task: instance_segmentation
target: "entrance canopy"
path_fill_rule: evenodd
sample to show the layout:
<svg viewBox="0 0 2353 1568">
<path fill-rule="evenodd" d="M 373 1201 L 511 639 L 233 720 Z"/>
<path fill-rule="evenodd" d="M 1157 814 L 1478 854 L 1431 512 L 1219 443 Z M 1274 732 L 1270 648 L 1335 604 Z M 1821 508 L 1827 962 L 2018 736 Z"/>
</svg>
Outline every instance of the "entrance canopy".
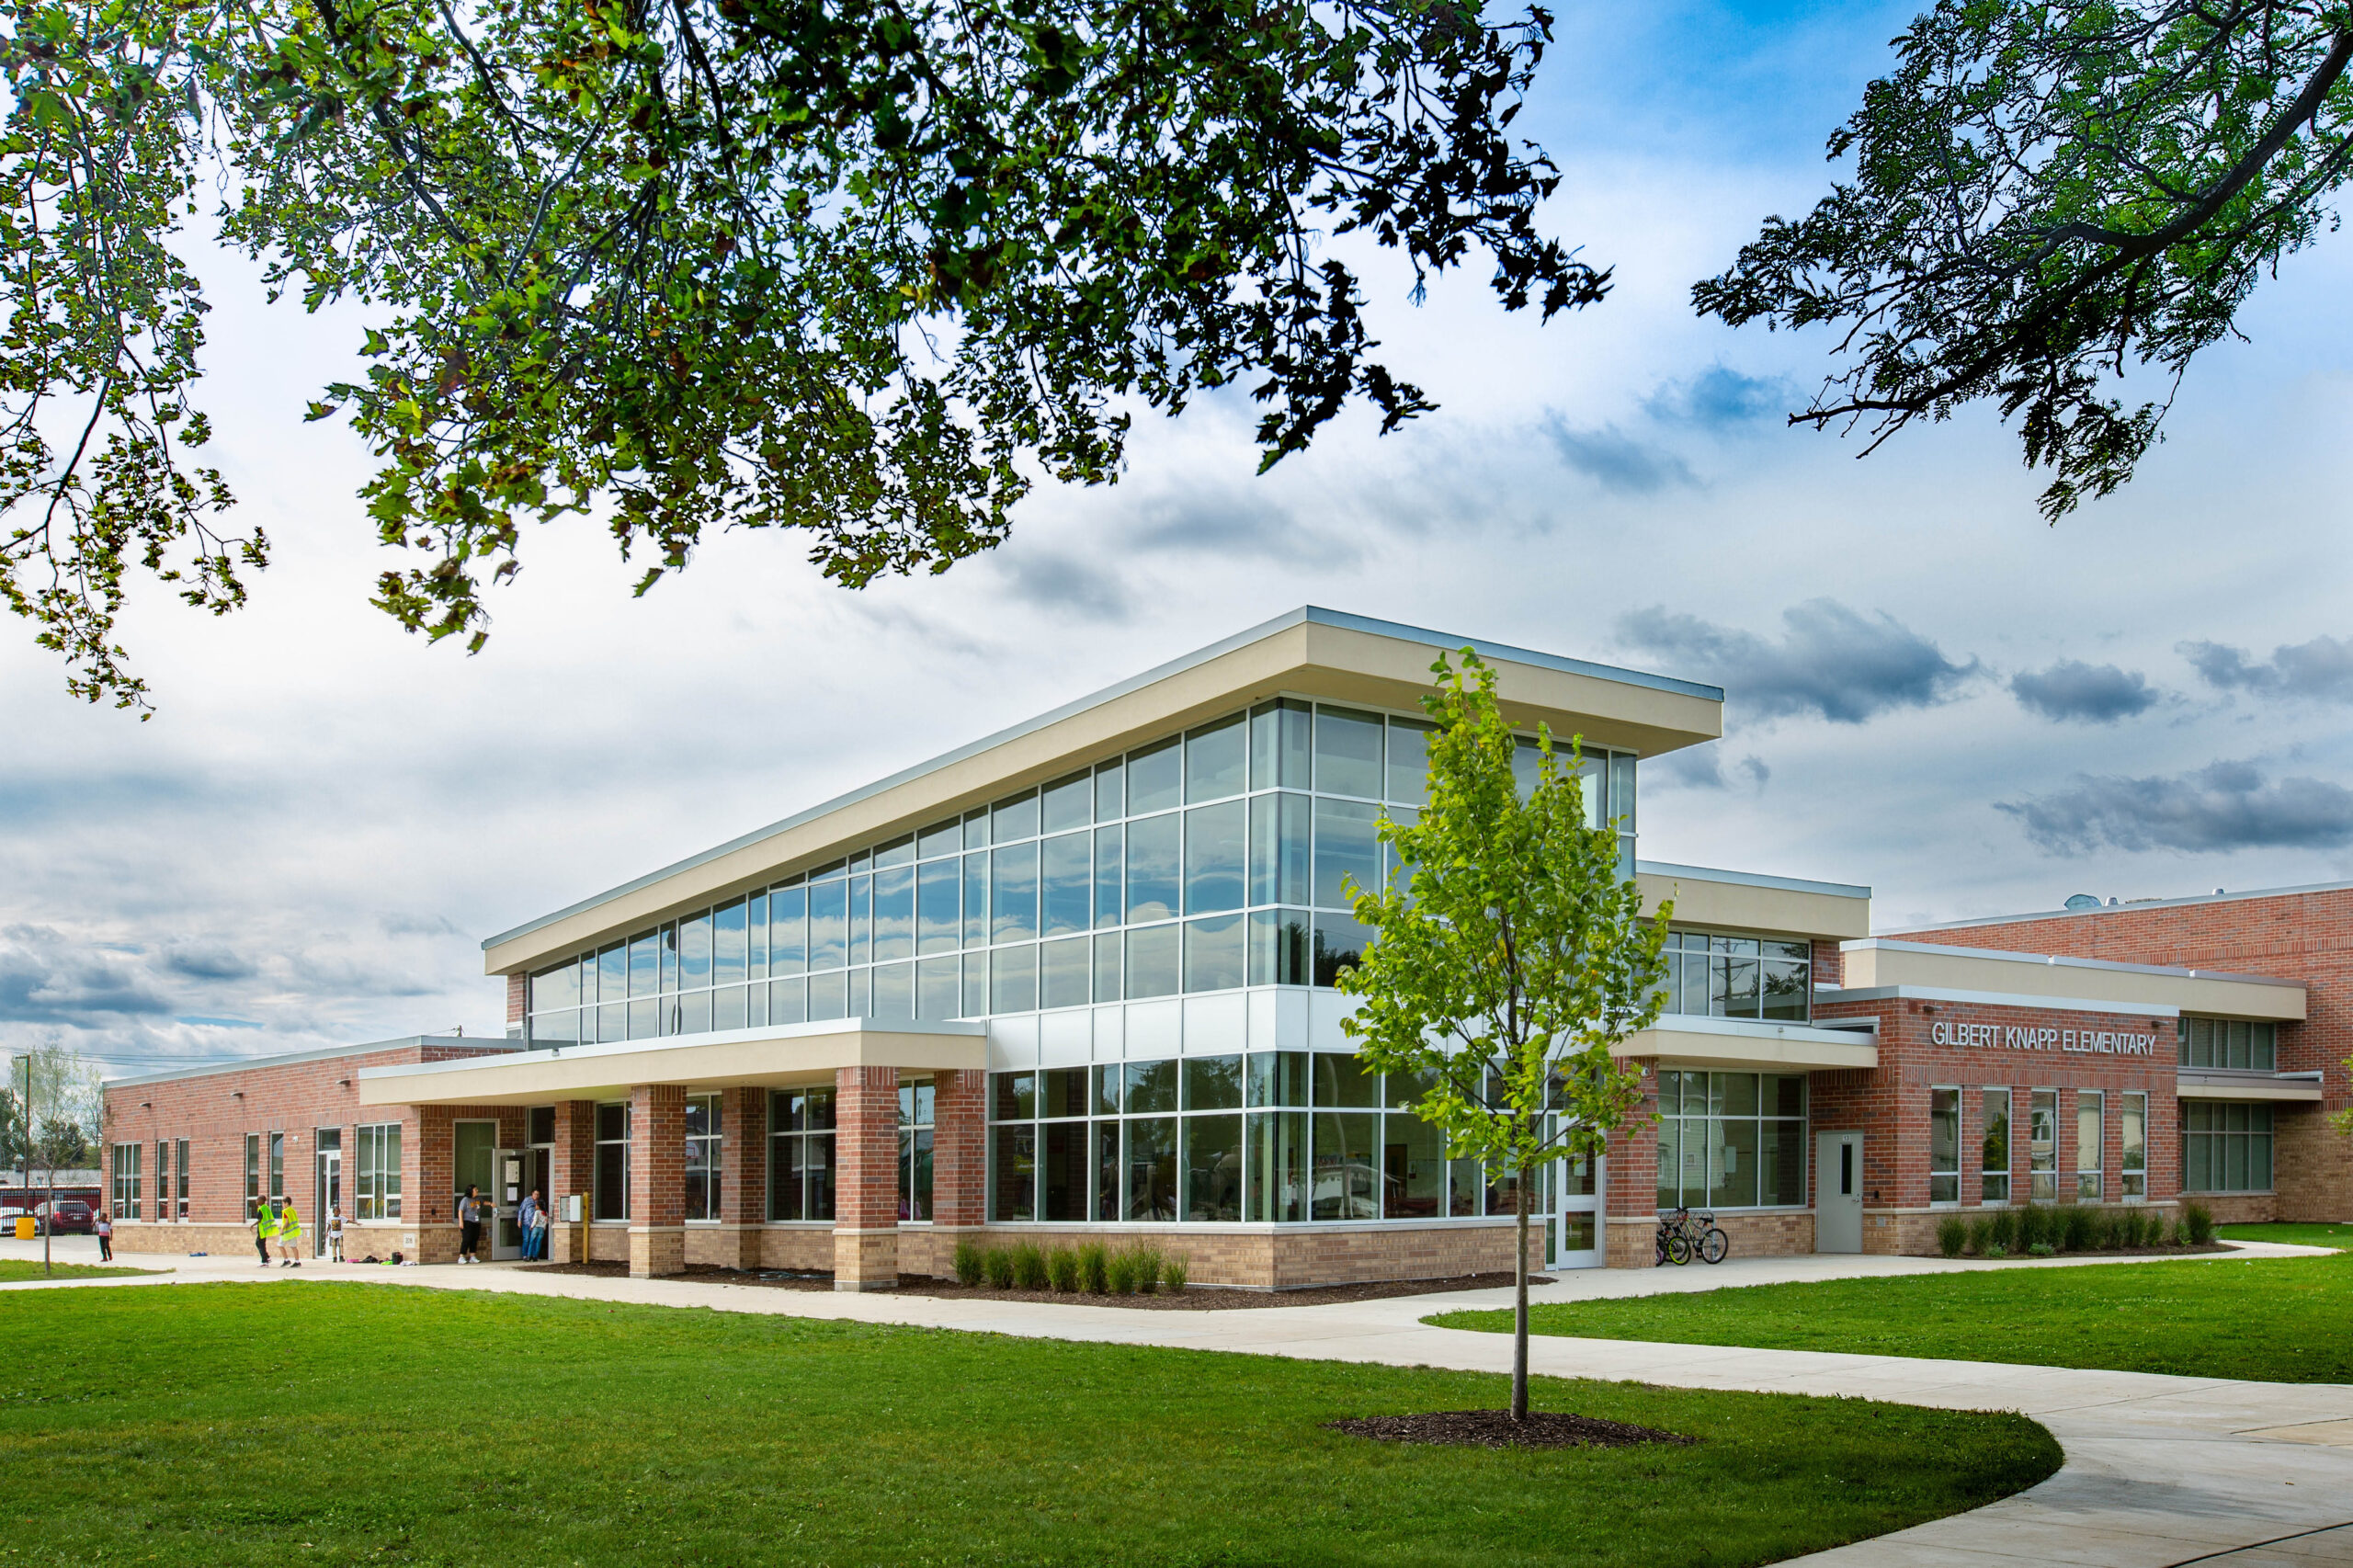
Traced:
<svg viewBox="0 0 2353 1568">
<path fill-rule="evenodd" d="M 986 1027 L 977 1023 L 853 1018 L 654 1040 L 517 1051 L 477 1059 L 362 1069 L 358 1087 L 362 1105 L 459 1104 L 471 1106 L 538 1105 L 560 1099 L 626 1099 L 634 1085 L 681 1084 L 710 1089 L 829 1083 L 842 1067 L 887 1067 L 921 1073 L 987 1067 Z"/>
</svg>

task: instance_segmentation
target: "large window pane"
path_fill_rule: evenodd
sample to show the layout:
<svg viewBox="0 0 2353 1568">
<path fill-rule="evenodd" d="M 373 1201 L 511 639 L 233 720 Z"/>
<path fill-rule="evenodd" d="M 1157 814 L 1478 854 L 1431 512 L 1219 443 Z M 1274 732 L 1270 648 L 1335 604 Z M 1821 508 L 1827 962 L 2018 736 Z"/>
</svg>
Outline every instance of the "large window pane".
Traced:
<svg viewBox="0 0 2353 1568">
<path fill-rule="evenodd" d="M 1802 1207 L 1805 1203 L 1804 1176 L 1807 1161 L 1805 1121 L 1771 1119 L 1764 1121 L 1760 1126 L 1758 1158 L 1759 1193 L 1756 1200 L 1763 1206 Z"/>
<path fill-rule="evenodd" d="M 1986 1088 L 1981 1093 L 1980 1139 L 1981 1201 L 1989 1204 L 2008 1202 L 2010 1195 L 2010 1143 L 2011 1096 L 2006 1088 Z"/>
<path fill-rule="evenodd" d="M 1126 933 L 1125 967 L 1125 994 L 1132 1000 L 1176 994 L 1180 989 L 1180 927 L 1173 924 L 1131 930 Z"/>
<path fill-rule="evenodd" d="M 1174 807 L 1181 803 L 1181 756 L 1178 738 L 1173 738 L 1131 753 L 1127 758 L 1127 810 L 1131 814 L 1141 815 Z"/>
<path fill-rule="evenodd" d="M 1244 715 L 1237 715 L 1188 732 L 1185 744 L 1186 799 L 1190 803 L 1241 794 L 1245 788 L 1246 738 Z"/>
<path fill-rule="evenodd" d="M 1233 1221 L 1242 1219 L 1243 1156 L 1241 1115 L 1213 1115 L 1183 1118 L 1185 1188 L 1181 1200 L 1183 1218 L 1194 1221 Z"/>
<path fill-rule="evenodd" d="M 678 922 L 681 972 L 680 988 L 686 991 L 710 984 L 711 952 L 711 922 L 709 912 Z"/>
<path fill-rule="evenodd" d="M 1328 987 L 1336 984 L 1337 975 L 1344 970 L 1357 966 L 1372 937 L 1370 930 L 1349 916 L 1319 912 L 1314 918 L 1313 965 L 1314 984 Z"/>
<path fill-rule="evenodd" d="M 959 959 L 950 957 L 919 960 L 916 966 L 916 1016 L 926 1019 L 952 1019 L 961 1016 Z"/>
<path fill-rule="evenodd" d="M 1380 1179 L 1377 1135 L 1381 1117 L 1364 1113 L 1317 1114 L 1313 1118 L 1312 1218 L 1319 1221 L 1377 1219 L 1380 1213 Z"/>
<path fill-rule="evenodd" d="M 1246 1218 L 1255 1222 L 1298 1222 L 1307 1218 L 1307 1113 L 1301 1111 L 1256 1112 L 1247 1117 L 1245 1159 L 1248 1169 Z"/>
<path fill-rule="evenodd" d="M 1122 993 L 1122 937 L 1119 932 L 1101 933 L 1092 938 L 1094 953 L 1094 1000 L 1099 1003 L 1120 1000 Z"/>
<path fill-rule="evenodd" d="M 1040 820 L 1039 794 L 1034 789 L 995 803 L 991 809 L 990 835 L 992 843 L 999 845 L 1036 836 L 1040 831 Z"/>
<path fill-rule="evenodd" d="M 1116 926 L 1123 923 L 1123 870 L 1124 827 L 1114 825 L 1096 830 L 1094 835 L 1095 925 L 1097 928 Z"/>
<path fill-rule="evenodd" d="M 994 1221 L 1024 1221 L 1036 1219 L 1037 1167 L 1037 1129 L 1034 1123 L 1023 1123 L 991 1128 L 989 1219 Z"/>
<path fill-rule="evenodd" d="M 1188 914 L 1215 913 L 1242 907 L 1245 902 L 1245 843 L 1248 802 L 1237 800 L 1185 812 L 1185 909 Z"/>
<path fill-rule="evenodd" d="M 848 892 L 846 881 L 831 881 L 809 885 L 809 967 L 813 971 L 841 967 L 847 960 Z"/>
<path fill-rule="evenodd" d="M 1305 984 L 1314 982 L 1311 956 L 1311 921 L 1305 911 L 1264 909 L 1250 912 L 1249 984 Z"/>
<path fill-rule="evenodd" d="M 1377 806 L 1317 798 L 1314 804 L 1313 902 L 1320 907 L 1349 909 L 1353 900 L 1347 884 L 1352 880 L 1358 893 L 1377 893 L 1380 890 L 1380 858 L 1376 826 Z"/>
<path fill-rule="evenodd" d="M 1255 797 L 1250 802 L 1250 903 L 1306 903 L 1309 891 L 1311 797 L 1289 793 Z"/>
<path fill-rule="evenodd" d="M 808 937 L 806 922 L 806 889 L 799 887 L 777 889 L 771 898 L 770 939 L 771 974 L 779 976 L 803 973 L 808 966 Z"/>
<path fill-rule="evenodd" d="M 1320 705 L 1316 710 L 1314 735 L 1315 772 L 1314 788 L 1317 792 L 1378 799 L 1382 791 L 1382 719 L 1377 714 Z"/>
<path fill-rule="evenodd" d="M 1956 1088 L 1931 1089 L 1929 1117 L 1929 1172 L 1931 1203 L 1958 1203 L 1960 1196 L 1960 1091 Z"/>
<path fill-rule="evenodd" d="M 1048 1123 L 1039 1131 L 1042 1147 L 1041 1172 L 1043 1191 L 1041 1218 L 1050 1221 L 1084 1221 L 1089 1218 L 1088 1199 L 1089 1166 L 1088 1123 L 1082 1120 Z"/>
<path fill-rule="evenodd" d="M 809 982 L 808 1018 L 812 1021 L 838 1019 L 848 1016 L 848 1000 L 847 971 L 838 970 L 813 977 Z"/>
<path fill-rule="evenodd" d="M 1245 916 L 1238 913 L 1186 923 L 1184 941 L 1185 991 L 1193 992 L 1236 988 L 1245 983 Z"/>
<path fill-rule="evenodd" d="M 1025 944 L 994 949 L 988 956 L 990 966 L 990 1012 L 998 1014 L 1033 1010 L 1037 1006 L 1037 946 Z"/>
<path fill-rule="evenodd" d="M 1098 766 L 1095 771 L 1095 819 L 1097 823 L 1115 821 L 1126 812 L 1123 765 L 1118 759 Z"/>
<path fill-rule="evenodd" d="M 947 822 L 924 828 L 918 837 L 918 856 L 926 860 L 944 856 L 952 856 L 961 846 L 961 823 L 954 818 Z"/>
<path fill-rule="evenodd" d="M 1318 1051 L 1310 1056 L 1313 1102 L 1315 1108 L 1370 1108 L 1381 1105 L 1381 1075 L 1367 1070 L 1358 1058 L 1351 1054 Z"/>
<path fill-rule="evenodd" d="M 1385 1118 L 1382 1159 L 1382 1202 L 1384 1217 L 1393 1219 L 1421 1219 L 1448 1217 L 1451 1211 L 1447 1181 L 1449 1163 L 1445 1153 L 1445 1136 L 1440 1129 L 1409 1113 L 1393 1111 Z"/>
<path fill-rule="evenodd" d="M 1173 1221 L 1178 1217 L 1176 1120 L 1174 1117 L 1127 1119 L 1122 1125 L 1125 1138 L 1126 1218 L 1131 1221 Z"/>
<path fill-rule="evenodd" d="M 1085 1005 L 1091 1000 L 1089 953 L 1093 939 L 1085 936 L 1042 944 L 1040 949 L 1040 1005 L 1046 1009 Z"/>
<path fill-rule="evenodd" d="M 1757 1124 L 1754 1119 L 1730 1119 L 1712 1123 L 1718 1141 L 1711 1149 L 1709 1205 L 1721 1208 L 1753 1207 L 1757 1204 Z"/>
<path fill-rule="evenodd" d="M 1426 803 L 1427 784 L 1427 735 L 1434 726 L 1418 721 L 1392 718 L 1389 721 L 1387 736 L 1386 796 L 1389 800 L 1417 806 Z"/>
<path fill-rule="evenodd" d="M 711 983 L 715 985 L 739 984 L 746 979 L 746 908 L 745 901 L 737 900 L 716 909 L 712 918 L 712 952 Z"/>
<path fill-rule="evenodd" d="M 807 1020 L 807 982 L 800 979 L 771 981 L 768 986 L 768 1007 L 767 1021 L 772 1025 L 797 1024 Z"/>
<path fill-rule="evenodd" d="M 1168 918 L 1179 914 L 1182 818 L 1176 813 L 1129 822 L 1127 828 L 1126 860 L 1126 918 L 1131 924 Z"/>
<path fill-rule="evenodd" d="M 996 849 L 992 853 L 991 922 L 992 941 L 1000 943 L 1034 940 L 1038 934 L 1038 880 L 1039 845 L 1031 842 Z"/>
<path fill-rule="evenodd" d="M 915 971 L 913 963 L 877 965 L 872 972 L 871 1016 L 879 1020 L 909 1021 L 915 1016 Z"/>
<path fill-rule="evenodd" d="M 1179 1108 L 1179 1060 L 1165 1060 L 1150 1062 L 1131 1062 L 1124 1064 L 1124 1108 L 1130 1115 L 1173 1112 Z"/>
<path fill-rule="evenodd" d="M 1183 1062 L 1184 1093 L 1183 1108 L 1188 1111 L 1240 1109 L 1243 1102 L 1242 1074 L 1243 1058 L 1239 1055 L 1189 1058 Z"/>
<path fill-rule="evenodd" d="M 960 944 L 960 869 L 955 859 L 927 862 L 919 867 L 917 902 L 917 949 L 925 955 L 955 951 Z"/>
<path fill-rule="evenodd" d="M 876 872 L 873 884 L 873 962 L 881 963 L 903 961 L 915 956 L 915 867 L 898 866 Z"/>
<path fill-rule="evenodd" d="M 1309 1103 L 1309 1053 L 1302 1051 L 1261 1051 L 1250 1053 L 1245 1060 L 1245 1088 L 1248 1107 L 1255 1108 L 1268 1107 L 1306 1107 Z"/>
<path fill-rule="evenodd" d="M 1092 928 L 1092 873 L 1090 835 L 1083 832 L 1064 835 L 1044 840 L 1041 846 L 1040 936 L 1048 937 L 1077 935 Z"/>
<path fill-rule="evenodd" d="M 1083 772 L 1045 786 L 1042 794 L 1042 831 L 1051 834 L 1090 824 L 1094 819 L 1092 805 L 1093 784 L 1090 775 Z"/>
<path fill-rule="evenodd" d="M 963 945 L 968 948 L 985 946 L 989 942 L 988 897 L 988 856 L 984 853 L 973 853 L 963 856 Z"/>
</svg>

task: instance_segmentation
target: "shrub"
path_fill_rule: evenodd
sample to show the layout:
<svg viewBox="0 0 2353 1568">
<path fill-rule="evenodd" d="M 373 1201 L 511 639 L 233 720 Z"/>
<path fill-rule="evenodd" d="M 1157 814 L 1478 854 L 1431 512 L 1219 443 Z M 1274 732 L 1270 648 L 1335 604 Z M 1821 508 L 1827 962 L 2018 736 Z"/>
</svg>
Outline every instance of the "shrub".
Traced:
<svg viewBox="0 0 2353 1568">
<path fill-rule="evenodd" d="M 1109 1294 L 1122 1296 L 1132 1294 L 1136 1289 L 1135 1264 L 1133 1256 L 1126 1250 L 1109 1253 L 1106 1264 L 1107 1289 Z"/>
<path fill-rule="evenodd" d="M 992 1289 L 1006 1290 L 1013 1287 L 1015 1276 L 1015 1264 L 1012 1253 L 1006 1249 L 992 1247 L 986 1250 L 983 1259 L 983 1274 L 987 1283 Z"/>
<path fill-rule="evenodd" d="M 1017 1288 L 1029 1290 L 1044 1290 L 1048 1283 L 1048 1270 L 1044 1254 L 1035 1243 L 1023 1242 L 1015 1247 L 1012 1254 L 1015 1282 Z"/>
<path fill-rule="evenodd" d="M 1945 1258 L 1958 1258 L 1961 1254 L 1967 1239 L 1967 1226 L 1961 1219 L 1956 1216 L 1947 1216 L 1938 1224 L 1937 1234 L 1939 1252 Z"/>
<path fill-rule="evenodd" d="M 2031 1205 L 2017 1212 L 2016 1241 L 2020 1250 L 2030 1251 L 2034 1246 L 2047 1243 L 2052 1224 L 2052 1210 Z"/>
<path fill-rule="evenodd" d="M 980 1284 L 985 1272 L 985 1249 L 974 1239 L 968 1236 L 958 1240 L 953 1256 L 953 1270 L 959 1284 L 969 1288 Z"/>
<path fill-rule="evenodd" d="M 1992 1214 L 1988 1221 L 1988 1246 L 2006 1252 L 2018 1242 L 2018 1218 L 2015 1212 L 2006 1208 Z"/>
<path fill-rule="evenodd" d="M 1160 1278 L 1171 1292 L 1181 1293 L 1187 1289 L 1189 1272 L 1188 1258 L 1182 1255 L 1171 1255 L 1163 1262 Z"/>
<path fill-rule="evenodd" d="M 1081 1270 L 1076 1254 L 1070 1249 L 1057 1248 L 1047 1256 L 1047 1273 L 1051 1288 L 1058 1292 L 1075 1292 L 1081 1287 Z"/>
<path fill-rule="evenodd" d="M 2113 1250 L 2128 1244 L 2124 1239 L 2127 1218 L 2120 1210 L 2103 1210 L 2099 1218 L 2097 1244 L 2104 1250 Z"/>
<path fill-rule="evenodd" d="M 2007 1256 L 2007 1249 L 1999 1244 L 1989 1242 L 1982 1254 L 1987 1260 L 2002 1260 Z"/>
<path fill-rule="evenodd" d="M 2145 1210 L 2135 1209 L 2128 1210 L 2129 1239 L 2126 1244 L 2136 1250 L 2148 1244 L 2152 1238 L 2153 1218 Z"/>
<path fill-rule="evenodd" d="M 1986 1218 L 1980 1217 L 1969 1221 L 1965 1244 L 1967 1251 L 1981 1256 L 1984 1255 L 1990 1243 L 1991 1225 Z"/>
<path fill-rule="evenodd" d="M 2063 1210 L 2063 1238 L 2059 1241 L 2064 1250 L 2080 1252 L 2093 1250 L 2099 1244 L 2101 1229 L 2100 1219 L 2097 1210 L 2072 1205 Z"/>
<path fill-rule="evenodd" d="M 1155 1294 L 1160 1281 L 1163 1257 L 1157 1249 L 1140 1245 L 1135 1250 L 1133 1258 L 1134 1280 L 1137 1292 L 1144 1294 Z"/>
<path fill-rule="evenodd" d="M 2184 1221 L 2191 1245 L 2203 1246 L 2211 1243 L 2213 1238 L 2215 1224 L 2211 1212 L 2202 1205 L 2192 1203 L 2184 1208 Z"/>
<path fill-rule="evenodd" d="M 2050 1257 L 2055 1256 L 2055 1250 L 2050 1243 L 2039 1241 L 2030 1244 L 2027 1250 L 2029 1255 L 2036 1257 Z"/>
<path fill-rule="evenodd" d="M 1075 1253 L 1081 1278 L 1081 1288 L 1092 1294 L 1106 1294 L 1109 1289 L 1108 1276 L 1108 1247 L 1099 1241 L 1083 1244 Z"/>
<path fill-rule="evenodd" d="M 2169 1240 L 2166 1244 L 2173 1246 L 2188 1245 L 2188 1230 L 2186 1222 L 2177 1217 L 2172 1223 Z"/>
</svg>

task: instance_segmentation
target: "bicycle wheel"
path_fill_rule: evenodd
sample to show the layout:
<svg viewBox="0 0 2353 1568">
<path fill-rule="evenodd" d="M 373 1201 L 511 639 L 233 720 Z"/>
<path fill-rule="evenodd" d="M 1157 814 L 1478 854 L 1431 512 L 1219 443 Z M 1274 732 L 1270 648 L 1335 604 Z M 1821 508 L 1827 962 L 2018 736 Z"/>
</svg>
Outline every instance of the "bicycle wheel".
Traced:
<svg viewBox="0 0 2353 1568">
<path fill-rule="evenodd" d="M 1720 1264 L 1729 1253 L 1729 1241 L 1726 1233 L 1720 1229 L 1710 1228 L 1701 1238 L 1698 1251 L 1701 1260 L 1710 1265 Z"/>
<path fill-rule="evenodd" d="M 1689 1238 L 1679 1232 L 1669 1236 L 1666 1245 L 1670 1261 L 1677 1266 L 1687 1266 L 1691 1260 L 1693 1254 Z"/>
</svg>

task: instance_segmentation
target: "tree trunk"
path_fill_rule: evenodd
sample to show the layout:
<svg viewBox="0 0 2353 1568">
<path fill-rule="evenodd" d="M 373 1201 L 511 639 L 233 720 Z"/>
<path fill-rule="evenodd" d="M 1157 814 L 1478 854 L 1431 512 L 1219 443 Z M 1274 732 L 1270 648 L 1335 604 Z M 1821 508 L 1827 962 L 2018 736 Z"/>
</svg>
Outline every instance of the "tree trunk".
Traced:
<svg viewBox="0 0 2353 1568">
<path fill-rule="evenodd" d="M 1525 1422 L 1528 1413 L 1529 1319 L 1527 1244 L 1529 1232 L 1528 1212 L 1529 1183 L 1523 1171 L 1519 1186 L 1516 1233 L 1514 1353 L 1510 1416 L 1515 1423 Z"/>
</svg>

